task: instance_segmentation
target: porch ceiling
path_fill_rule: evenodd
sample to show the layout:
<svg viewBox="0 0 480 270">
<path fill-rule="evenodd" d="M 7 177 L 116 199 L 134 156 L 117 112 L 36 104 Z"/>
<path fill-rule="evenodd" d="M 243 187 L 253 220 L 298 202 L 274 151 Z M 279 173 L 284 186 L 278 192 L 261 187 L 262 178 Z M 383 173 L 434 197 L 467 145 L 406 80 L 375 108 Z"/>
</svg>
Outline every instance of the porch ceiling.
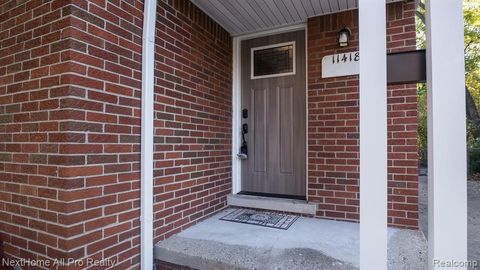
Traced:
<svg viewBox="0 0 480 270">
<path fill-rule="evenodd" d="M 190 0 L 196 5 L 221 25 L 234 36 L 263 30 L 305 22 L 307 18 L 352 9 L 358 8 L 358 0 Z M 392 2 L 403 1 L 401 0 L 386 0 L 387 3 Z"/>
</svg>

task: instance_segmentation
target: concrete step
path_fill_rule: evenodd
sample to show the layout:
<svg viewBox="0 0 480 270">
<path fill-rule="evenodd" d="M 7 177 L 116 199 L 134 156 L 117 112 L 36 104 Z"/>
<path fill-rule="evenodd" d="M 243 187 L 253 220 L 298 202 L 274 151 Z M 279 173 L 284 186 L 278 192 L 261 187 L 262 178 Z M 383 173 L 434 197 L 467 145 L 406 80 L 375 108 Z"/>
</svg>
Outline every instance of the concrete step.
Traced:
<svg viewBox="0 0 480 270">
<path fill-rule="evenodd" d="M 264 197 L 248 195 L 230 194 L 227 198 L 228 205 L 230 206 L 250 208 L 269 210 L 276 211 L 295 213 L 309 215 L 315 215 L 317 209 L 317 205 L 313 203 L 308 203 L 307 201 L 301 200 L 278 198 Z"/>
<path fill-rule="evenodd" d="M 220 219 L 236 209 L 226 209 L 167 239 L 156 244 L 154 250 L 155 260 L 182 266 L 186 269 L 211 270 L 322 270 L 357 270 L 359 262 L 359 232 L 360 228 L 358 223 L 347 222 L 301 217 L 287 230 L 276 229 L 241 223 L 225 221 Z M 426 269 L 427 243 L 422 233 L 418 231 L 393 228 L 388 228 L 388 270 L 399 270 Z"/>
</svg>

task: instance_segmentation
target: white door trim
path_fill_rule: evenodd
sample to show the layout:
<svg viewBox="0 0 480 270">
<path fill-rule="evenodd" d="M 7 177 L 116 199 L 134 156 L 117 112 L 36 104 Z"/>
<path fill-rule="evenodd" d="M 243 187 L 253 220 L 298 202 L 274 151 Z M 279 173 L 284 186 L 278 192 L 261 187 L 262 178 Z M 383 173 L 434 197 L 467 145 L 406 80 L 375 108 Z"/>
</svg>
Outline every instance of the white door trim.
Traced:
<svg viewBox="0 0 480 270">
<path fill-rule="evenodd" d="M 237 154 L 239 151 L 241 144 L 241 63 L 241 41 L 254 38 L 283 33 L 301 30 L 305 30 L 305 63 L 306 67 L 305 72 L 306 92 L 308 89 L 308 41 L 307 24 L 304 23 L 252 33 L 233 37 L 232 45 L 233 53 L 232 61 L 233 67 L 232 90 L 232 193 L 237 195 L 241 190 L 241 160 L 237 158 Z M 308 137 L 306 139 L 306 166 L 305 170 L 306 174 L 306 197 L 308 202 Z M 306 95 L 306 126 L 306 136 L 308 136 L 308 93 Z"/>
</svg>

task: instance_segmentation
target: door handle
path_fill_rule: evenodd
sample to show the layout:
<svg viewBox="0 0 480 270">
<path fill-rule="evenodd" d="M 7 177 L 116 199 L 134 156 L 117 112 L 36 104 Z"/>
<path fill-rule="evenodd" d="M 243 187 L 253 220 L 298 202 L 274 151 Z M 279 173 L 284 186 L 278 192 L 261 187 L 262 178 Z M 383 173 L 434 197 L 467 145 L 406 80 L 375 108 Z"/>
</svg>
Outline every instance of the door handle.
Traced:
<svg viewBox="0 0 480 270">
<path fill-rule="evenodd" d="M 238 158 L 243 160 L 248 158 L 248 149 L 247 142 L 245 138 L 245 134 L 248 133 L 248 123 L 247 125 L 246 123 L 242 125 L 242 144 L 240 148 L 240 153 L 238 154 L 237 155 Z"/>
</svg>

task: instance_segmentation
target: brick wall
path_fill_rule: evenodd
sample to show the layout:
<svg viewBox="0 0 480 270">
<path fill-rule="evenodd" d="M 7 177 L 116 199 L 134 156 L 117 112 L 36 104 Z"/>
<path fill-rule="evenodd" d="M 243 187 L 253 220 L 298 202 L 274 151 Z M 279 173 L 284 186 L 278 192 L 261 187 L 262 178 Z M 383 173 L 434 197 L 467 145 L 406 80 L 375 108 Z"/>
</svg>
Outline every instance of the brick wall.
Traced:
<svg viewBox="0 0 480 270">
<path fill-rule="evenodd" d="M 79 23 L 70 16 L 70 7 L 66 1 L 24 1 L 3 1 L 0 5 L 0 175 L 0 231 L 5 253 L 11 256 L 33 259 L 68 257 L 68 250 L 65 246 L 67 239 L 81 228 L 73 226 L 72 217 L 67 214 L 79 210 L 84 206 L 70 201 L 67 190 L 83 185 L 82 179 L 70 177 L 75 171 L 75 167 L 69 166 L 81 163 L 84 157 L 70 154 L 75 152 L 70 144 L 83 140 L 85 135 L 69 131 L 75 127 L 73 120 L 83 117 L 85 113 L 71 106 L 72 102 L 70 96 L 82 94 L 84 90 L 73 86 L 69 81 L 73 74 L 85 72 L 86 68 L 68 60 L 68 55 L 86 50 L 85 45 L 78 43 L 68 35 L 69 25 Z"/>
<path fill-rule="evenodd" d="M 157 15 L 155 74 L 156 83 L 155 92 L 155 165 L 154 171 L 155 183 L 155 224 L 155 241 L 162 240 L 226 206 L 226 195 L 231 193 L 231 106 L 232 48 L 230 35 L 189 1 L 173 1 L 175 5 L 168 3 L 160 2 Z"/>
<path fill-rule="evenodd" d="M 140 224 L 140 104 L 143 1 L 137 0 L 12 1 L 0 4 L 0 162 L 0 230 L 6 254 L 19 258 L 42 259 L 66 258 L 83 260 L 83 265 L 76 268 L 87 268 L 86 257 L 114 261 L 118 269 L 137 268 L 139 264 Z M 231 39 L 229 34 L 188 1 L 159 1 L 157 18 L 155 108 L 155 237 L 159 240 L 225 207 L 231 184 Z"/>
<path fill-rule="evenodd" d="M 142 31 L 143 21 L 143 2 L 139 0 L 94 1 L 74 0 L 66 10 L 66 14 L 70 14 L 70 25 L 62 32 L 74 40 L 71 52 L 65 55 L 65 59 L 72 63 L 68 68 L 69 73 L 65 79 L 72 90 L 64 101 L 65 106 L 69 108 L 69 116 L 73 119 L 66 124 L 66 129 L 72 140 L 61 151 L 68 155 L 68 170 L 64 173 L 68 180 L 68 185 L 61 198 L 71 205 L 61 222 L 71 230 L 67 239 L 59 247 L 68 252 L 68 257 L 72 259 L 101 259 L 115 262 L 115 266 L 121 270 L 139 265 L 140 224 L 139 220 L 140 210 L 140 123 L 141 111 L 140 107 Z M 85 264 L 77 268 L 86 268 L 91 265 Z"/>
<path fill-rule="evenodd" d="M 319 203 L 318 217 L 342 220 L 359 221 L 359 85 L 358 76 L 341 77 L 325 79 L 321 78 L 321 60 L 324 55 L 358 50 L 358 10 L 353 10 L 309 19 L 308 24 L 308 157 L 308 192 L 309 200 Z M 393 85 L 388 88 L 388 223 L 395 226 L 413 228 L 418 228 L 418 188 L 417 165 L 417 140 L 416 85 Z M 389 52 L 395 52 L 415 49 L 415 2 L 403 2 L 387 5 L 387 47 Z M 337 45 L 336 36 L 338 31 L 347 25 L 353 32 L 349 46 L 341 49 Z"/>
</svg>

